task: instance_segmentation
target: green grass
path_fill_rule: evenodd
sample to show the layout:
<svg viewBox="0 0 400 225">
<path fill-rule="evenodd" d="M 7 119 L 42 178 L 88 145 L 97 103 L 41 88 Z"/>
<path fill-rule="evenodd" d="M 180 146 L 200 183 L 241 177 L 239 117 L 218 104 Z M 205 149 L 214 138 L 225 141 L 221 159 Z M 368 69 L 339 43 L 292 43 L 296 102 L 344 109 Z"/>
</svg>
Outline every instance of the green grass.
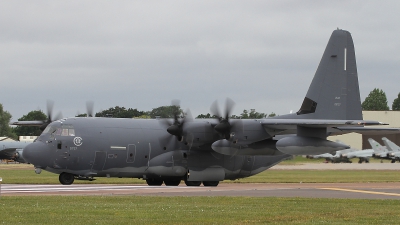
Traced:
<svg viewBox="0 0 400 225">
<path fill-rule="evenodd" d="M 325 159 L 310 159 L 300 156 L 294 156 L 293 159 L 285 160 L 279 163 L 281 165 L 293 165 L 307 163 L 320 163 L 325 161 Z"/>
<path fill-rule="evenodd" d="M 332 183 L 369 182 L 400 182 L 400 177 L 398 171 L 392 170 L 310 170 L 267 170 L 252 177 L 231 181 L 224 181 L 224 183 L 300 183 Z M 3 179 L 3 184 L 59 184 L 58 175 L 45 171 L 40 174 L 35 174 L 33 168 L 29 166 L 20 166 L 15 169 L 3 169 L 4 165 L 0 167 L 0 175 Z M 76 180 L 74 184 L 100 183 L 105 184 L 145 184 L 145 181 L 135 178 L 95 178 L 98 180 L 92 181 L 84 181 Z M 6 165 L 10 167 L 14 165 Z"/>
<path fill-rule="evenodd" d="M 388 182 L 399 182 L 400 180 L 399 171 L 378 171 L 369 170 L 367 171 L 357 170 L 289 170 L 268 170 L 254 176 L 248 178 L 231 181 L 229 182 L 240 183 L 300 183 L 298 182 L 307 183 L 351 183 Z"/>
<path fill-rule="evenodd" d="M 7 224 L 159 224 L 274 224 L 397 224 L 400 219 L 400 201 L 394 200 L 371 200 L 288 198 L 221 197 L 154 197 L 132 196 L 30 196 L 23 197 L 0 197 L 0 209 L 2 213 L 0 223 Z"/>
</svg>

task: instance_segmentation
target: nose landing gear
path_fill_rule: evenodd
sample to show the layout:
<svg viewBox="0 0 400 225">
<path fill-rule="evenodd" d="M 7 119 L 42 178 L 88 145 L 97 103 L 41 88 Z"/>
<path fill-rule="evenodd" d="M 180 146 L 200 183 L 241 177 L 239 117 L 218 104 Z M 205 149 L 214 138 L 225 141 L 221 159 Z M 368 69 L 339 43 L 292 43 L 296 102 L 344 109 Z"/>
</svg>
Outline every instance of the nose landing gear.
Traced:
<svg viewBox="0 0 400 225">
<path fill-rule="evenodd" d="M 61 184 L 66 185 L 70 185 L 74 182 L 74 178 L 75 179 L 73 174 L 63 172 L 63 174 L 62 172 L 59 176 L 59 180 Z"/>
</svg>

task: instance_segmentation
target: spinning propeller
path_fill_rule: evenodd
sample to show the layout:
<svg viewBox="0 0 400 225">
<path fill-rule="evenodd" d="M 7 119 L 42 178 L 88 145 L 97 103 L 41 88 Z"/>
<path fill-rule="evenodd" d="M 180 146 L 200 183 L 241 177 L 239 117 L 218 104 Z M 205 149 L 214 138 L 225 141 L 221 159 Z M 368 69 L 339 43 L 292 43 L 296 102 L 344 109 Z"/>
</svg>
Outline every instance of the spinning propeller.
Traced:
<svg viewBox="0 0 400 225">
<path fill-rule="evenodd" d="M 185 123 L 188 122 L 192 121 L 193 119 L 189 110 L 187 110 L 184 117 L 180 118 L 181 111 L 180 110 L 180 104 L 178 100 L 173 100 L 171 104 L 171 106 L 176 106 L 176 110 L 173 113 L 173 120 L 167 119 L 161 119 L 160 122 L 162 125 L 170 135 L 168 135 L 164 136 L 159 139 L 161 147 L 162 146 L 165 150 L 172 140 L 173 142 L 174 140 L 173 136 L 175 136 L 176 140 L 180 142 L 186 141 L 185 143 L 186 145 L 190 144 L 190 147 L 193 141 L 190 134 L 186 138 L 185 140 L 184 136 L 185 134 L 184 129 Z M 176 148 L 176 146 L 173 147 Z"/>
<path fill-rule="evenodd" d="M 52 122 L 56 120 L 62 119 L 63 117 L 61 112 L 59 112 L 53 119 L 52 114 L 53 110 L 54 102 L 50 100 L 48 100 L 47 103 L 47 120 L 45 121 L 42 122 L 44 123 L 40 126 L 40 130 L 42 130 L 42 131 Z"/>
<path fill-rule="evenodd" d="M 86 104 L 87 117 L 93 117 L 94 103 L 93 101 L 87 101 Z"/>
<path fill-rule="evenodd" d="M 243 129 L 242 121 L 240 120 L 230 120 L 230 118 L 235 102 L 229 98 L 226 99 L 225 108 L 225 113 L 223 116 L 221 113 L 218 106 L 218 102 L 216 101 L 211 105 L 210 110 L 213 115 L 217 116 L 217 118 L 219 122 L 214 128 L 214 130 L 218 132 L 223 139 L 225 139 L 229 140 L 239 133 L 241 134 Z"/>
</svg>

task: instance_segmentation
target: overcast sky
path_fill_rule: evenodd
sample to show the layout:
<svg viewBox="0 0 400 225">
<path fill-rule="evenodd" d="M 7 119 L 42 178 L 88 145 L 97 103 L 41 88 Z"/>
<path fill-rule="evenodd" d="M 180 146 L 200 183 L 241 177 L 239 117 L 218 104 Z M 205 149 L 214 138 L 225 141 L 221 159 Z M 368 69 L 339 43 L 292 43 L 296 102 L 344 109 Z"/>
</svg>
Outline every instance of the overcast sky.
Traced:
<svg viewBox="0 0 400 225">
<path fill-rule="evenodd" d="M 5 109 L 11 113 L 14 121 L 31 111 L 39 109 L 46 111 L 46 100 L 54 100 L 54 114 L 61 110 L 64 117 L 71 117 L 85 112 L 86 101 L 93 100 L 95 112 L 118 106 L 146 111 L 161 106 L 170 104 L 172 99 L 180 99 L 182 109 L 190 108 L 194 116 L 208 112 L 213 101 L 218 100 L 222 109 L 227 96 L 236 102 L 234 114 L 238 115 L 245 109 L 254 109 L 258 112 L 284 114 L 298 110 L 310 84 L 332 31 L 338 28 L 352 32 L 355 47 L 362 102 L 374 88 L 379 88 L 386 92 L 389 108 L 400 91 L 400 1 L 251 1 L 97 1 L 0 1 L 0 101 Z"/>
</svg>

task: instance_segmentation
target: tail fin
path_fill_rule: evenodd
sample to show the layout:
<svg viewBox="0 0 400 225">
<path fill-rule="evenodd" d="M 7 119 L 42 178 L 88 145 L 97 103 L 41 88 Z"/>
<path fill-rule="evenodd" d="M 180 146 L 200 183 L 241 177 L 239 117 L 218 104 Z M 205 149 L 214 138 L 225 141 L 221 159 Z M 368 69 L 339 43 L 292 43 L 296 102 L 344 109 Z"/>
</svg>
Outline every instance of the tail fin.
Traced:
<svg viewBox="0 0 400 225">
<path fill-rule="evenodd" d="M 296 118 L 313 119 L 321 119 L 362 120 L 361 104 L 360 97 L 357 70 L 354 46 L 350 32 L 343 30 L 334 30 L 330 38 L 314 77 L 301 107 L 297 114 Z"/>
<path fill-rule="evenodd" d="M 400 147 L 385 137 L 382 138 L 382 139 L 386 146 L 388 150 L 393 151 L 400 151 Z"/>
<path fill-rule="evenodd" d="M 386 150 L 386 148 L 387 147 L 383 146 L 379 143 L 373 139 L 372 138 L 368 138 L 368 140 L 373 150 L 378 152 Z"/>
</svg>

